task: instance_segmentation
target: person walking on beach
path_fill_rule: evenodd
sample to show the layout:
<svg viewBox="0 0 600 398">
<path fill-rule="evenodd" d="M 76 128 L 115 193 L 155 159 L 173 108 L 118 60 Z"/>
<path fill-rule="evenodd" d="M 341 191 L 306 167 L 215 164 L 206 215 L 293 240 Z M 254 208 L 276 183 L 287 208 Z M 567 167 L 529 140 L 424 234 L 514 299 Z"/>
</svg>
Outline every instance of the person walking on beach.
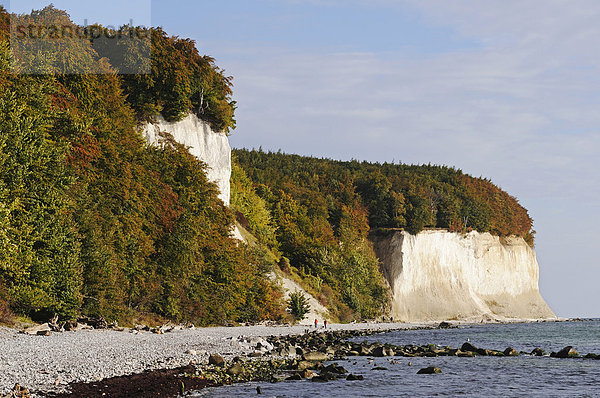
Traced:
<svg viewBox="0 0 600 398">
<path fill-rule="evenodd" d="M 318 326 L 318 321 L 316 318 L 314 322 L 315 330 Z"/>
<path fill-rule="evenodd" d="M 326 330 L 327 326 L 327 321 L 325 318 L 324 323 L 324 327 Z"/>
</svg>

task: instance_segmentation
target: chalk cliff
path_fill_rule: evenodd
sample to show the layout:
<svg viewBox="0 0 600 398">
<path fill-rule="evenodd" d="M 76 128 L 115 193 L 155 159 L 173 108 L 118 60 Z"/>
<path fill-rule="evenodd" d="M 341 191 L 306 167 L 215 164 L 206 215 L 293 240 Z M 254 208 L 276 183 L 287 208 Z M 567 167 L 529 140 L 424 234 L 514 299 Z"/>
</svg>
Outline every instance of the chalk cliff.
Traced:
<svg viewBox="0 0 600 398">
<path fill-rule="evenodd" d="M 159 116 L 154 121 L 143 126 L 143 134 L 146 140 L 152 145 L 159 145 L 161 140 L 160 132 L 166 132 L 172 135 L 176 141 L 188 147 L 191 154 L 207 164 L 207 178 L 216 184 L 220 192 L 220 197 L 226 205 L 230 204 L 231 151 L 227 134 L 213 131 L 209 124 L 199 119 L 196 115 L 190 114 L 183 120 L 176 122 L 168 122 Z"/>
<path fill-rule="evenodd" d="M 465 235 L 435 230 L 412 235 L 404 231 L 391 231 L 371 236 L 376 253 L 381 262 L 382 270 L 392 289 L 392 315 L 396 320 L 411 321 L 440 320 L 472 320 L 543 319 L 556 317 L 540 295 L 538 285 L 539 270 L 535 252 L 522 238 L 514 237 L 502 238 L 486 233 L 471 232 Z"/>
</svg>

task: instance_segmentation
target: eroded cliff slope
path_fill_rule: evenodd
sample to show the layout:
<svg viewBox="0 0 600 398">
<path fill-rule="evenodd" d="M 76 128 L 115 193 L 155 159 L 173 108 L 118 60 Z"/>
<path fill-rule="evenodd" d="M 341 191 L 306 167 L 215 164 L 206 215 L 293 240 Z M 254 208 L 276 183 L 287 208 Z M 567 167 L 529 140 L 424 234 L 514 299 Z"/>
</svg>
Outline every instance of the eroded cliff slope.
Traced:
<svg viewBox="0 0 600 398">
<path fill-rule="evenodd" d="M 371 236 L 376 253 L 382 264 L 382 270 L 392 289 L 392 315 L 396 320 L 411 321 L 438 320 L 473 320 L 538 319 L 555 318 L 554 314 L 540 295 L 538 284 L 539 270 L 535 252 L 522 238 L 514 237 L 502 238 L 486 233 L 471 232 L 465 235 L 436 230 L 412 235 L 404 231 L 391 231 Z"/>
<path fill-rule="evenodd" d="M 159 115 L 154 122 L 143 125 L 143 135 L 150 144 L 155 145 L 159 144 L 161 140 L 161 131 L 171 134 L 176 141 L 188 147 L 190 153 L 208 165 L 206 174 L 209 180 L 217 184 L 220 193 L 220 197 L 226 205 L 230 204 L 231 151 L 231 147 L 225 133 L 213 131 L 209 124 L 201 120 L 195 114 L 191 114 L 179 122 L 167 122 Z"/>
</svg>

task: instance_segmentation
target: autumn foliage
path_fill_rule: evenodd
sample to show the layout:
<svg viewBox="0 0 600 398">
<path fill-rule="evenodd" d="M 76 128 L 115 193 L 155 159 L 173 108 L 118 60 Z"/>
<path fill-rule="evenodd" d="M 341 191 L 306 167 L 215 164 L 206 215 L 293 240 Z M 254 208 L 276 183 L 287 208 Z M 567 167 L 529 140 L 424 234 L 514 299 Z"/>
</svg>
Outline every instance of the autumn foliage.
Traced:
<svg viewBox="0 0 600 398">
<path fill-rule="evenodd" d="M 519 202 L 486 179 L 471 177 L 453 168 L 427 165 L 419 166 L 351 161 L 346 162 L 254 150 L 235 150 L 235 156 L 248 178 L 254 182 L 257 193 L 270 209 L 281 253 L 321 298 L 342 318 L 346 315 L 356 318 L 373 317 L 385 311 L 387 295 L 376 260 L 366 236 L 372 228 L 401 228 L 415 234 L 426 228 L 442 228 L 457 232 L 475 230 L 503 236 L 514 235 L 522 236 L 532 243 L 532 220 Z"/>
<path fill-rule="evenodd" d="M 526 209 L 519 204 L 518 200 L 499 188 L 487 179 L 471 177 L 452 167 L 425 165 L 411 165 L 349 161 L 337 161 L 262 151 L 236 150 L 236 156 L 250 178 L 257 184 L 264 184 L 271 191 L 282 191 L 296 200 L 300 199 L 309 208 L 316 208 L 313 212 L 324 216 L 335 229 L 340 223 L 340 208 L 331 207 L 332 202 L 351 198 L 365 207 L 368 224 L 357 224 L 352 228 L 404 228 L 416 234 L 425 228 L 444 228 L 457 232 L 475 230 L 501 236 L 515 235 L 525 237 L 531 232 L 532 222 Z M 324 241 L 329 238 L 321 236 Z"/>
<path fill-rule="evenodd" d="M 65 319 L 84 314 L 125 321 L 141 314 L 200 324 L 217 324 L 278 319 L 285 314 L 282 294 L 269 277 L 276 266 L 302 279 L 306 288 L 342 320 L 374 318 L 388 310 L 389 291 L 367 236 L 373 228 L 403 228 L 415 234 L 430 226 L 460 232 L 472 230 L 533 238 L 532 220 L 518 201 L 485 179 L 475 178 L 449 167 L 343 162 L 259 151 L 237 150 L 232 179 L 232 211 L 218 198 L 216 187 L 206 179 L 205 165 L 167 135 L 162 147 L 148 147 L 138 129 L 139 123 L 159 116 L 174 122 L 193 112 L 217 130 L 229 132 L 235 127 L 232 81 L 209 56 L 201 56 L 192 40 L 169 36 L 160 28 L 148 30 L 152 55 L 148 74 L 126 74 L 119 68 L 146 60 L 136 45 L 116 56 L 103 41 L 64 37 L 58 45 L 40 40 L 24 40 L 16 54 L 8 44 L 9 14 L 0 8 L 0 319 L 15 313 L 46 320 L 56 314 Z M 67 13 L 50 7 L 17 17 L 25 24 L 58 24 L 74 28 Z M 239 244 L 229 236 L 235 219 L 233 209 L 257 241 L 252 245 Z M 31 71 L 33 66 L 44 73 L 13 73 Z"/>
<path fill-rule="evenodd" d="M 160 148 L 148 147 L 137 130 L 139 120 L 158 113 L 173 121 L 204 103 L 200 116 L 220 130 L 233 128 L 233 104 L 227 99 L 231 92 L 230 82 L 209 58 L 199 56 L 192 41 L 169 37 L 157 28 L 152 35 L 156 52 L 151 75 L 129 79 L 121 75 L 90 44 L 78 39 L 64 40 L 60 54 L 32 52 L 29 58 L 13 59 L 5 39 L 0 45 L 0 241 L 0 287 L 14 312 L 45 320 L 55 314 L 69 319 L 81 313 L 116 320 L 127 320 L 138 314 L 149 313 L 177 321 L 190 321 L 200 324 L 218 324 L 278 318 L 283 312 L 281 294 L 265 276 L 265 269 L 259 266 L 262 259 L 247 247 L 239 246 L 229 236 L 234 217 L 218 197 L 216 187 L 206 179 L 205 165 L 174 141 Z M 70 23 L 67 13 L 50 7 L 21 18 L 35 21 Z M 47 58 L 47 74 L 13 74 L 13 66 L 39 62 L 39 55 Z M 60 74 L 62 65 L 82 67 L 95 62 L 105 69 L 103 74 Z M 5 21 L 9 17 L 3 9 L 0 14 Z M 31 42 L 26 45 L 40 46 L 44 43 Z"/>
</svg>

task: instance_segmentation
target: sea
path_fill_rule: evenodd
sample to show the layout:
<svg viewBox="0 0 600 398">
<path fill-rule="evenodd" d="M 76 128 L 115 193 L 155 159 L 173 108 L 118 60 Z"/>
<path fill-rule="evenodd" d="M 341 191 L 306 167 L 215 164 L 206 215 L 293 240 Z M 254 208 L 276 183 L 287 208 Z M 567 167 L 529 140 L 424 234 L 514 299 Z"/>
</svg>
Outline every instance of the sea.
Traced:
<svg viewBox="0 0 600 398">
<path fill-rule="evenodd" d="M 363 381 L 348 381 L 344 379 L 324 383 L 305 380 L 274 383 L 265 382 L 240 384 L 206 389 L 195 393 L 193 397 L 317 397 L 451 397 L 458 396 L 481 397 L 600 397 L 600 360 L 576 359 L 562 359 L 522 355 L 517 357 L 489 357 L 479 356 L 472 358 L 446 357 L 424 358 L 408 358 L 402 357 L 382 358 L 352 357 L 347 360 L 335 361 L 354 374 L 365 376 Z M 600 354 L 600 320 L 583 321 L 468 325 L 447 329 L 397 331 L 379 334 L 355 340 L 403 345 L 412 344 L 419 345 L 434 344 L 458 348 L 467 340 L 477 347 L 499 350 L 511 347 L 519 351 L 530 352 L 535 348 L 541 348 L 547 352 L 558 351 L 566 346 L 573 346 L 583 355 L 590 353 Z M 442 370 L 442 374 L 418 375 L 417 370 L 434 365 Z M 257 386 L 262 390 L 262 395 L 257 395 Z"/>
</svg>

